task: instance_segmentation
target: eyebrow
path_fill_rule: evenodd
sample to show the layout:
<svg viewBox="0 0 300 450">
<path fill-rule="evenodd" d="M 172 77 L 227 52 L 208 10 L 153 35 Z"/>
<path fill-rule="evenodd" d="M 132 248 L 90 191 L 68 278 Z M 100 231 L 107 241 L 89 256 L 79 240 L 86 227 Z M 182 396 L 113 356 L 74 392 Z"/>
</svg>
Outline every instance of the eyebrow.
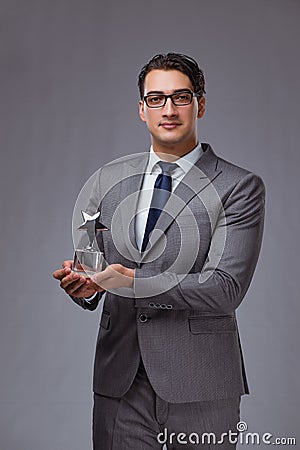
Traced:
<svg viewBox="0 0 300 450">
<path fill-rule="evenodd" d="M 174 95 L 176 93 L 185 92 L 187 91 L 191 92 L 191 89 L 187 88 L 180 88 L 182 89 L 177 89 L 173 91 Z M 162 91 L 154 90 L 156 91 L 149 91 L 146 95 L 160 94 L 161 95 L 168 95 L 166 94 Z M 171 93 L 170 95 L 172 95 Z"/>
</svg>

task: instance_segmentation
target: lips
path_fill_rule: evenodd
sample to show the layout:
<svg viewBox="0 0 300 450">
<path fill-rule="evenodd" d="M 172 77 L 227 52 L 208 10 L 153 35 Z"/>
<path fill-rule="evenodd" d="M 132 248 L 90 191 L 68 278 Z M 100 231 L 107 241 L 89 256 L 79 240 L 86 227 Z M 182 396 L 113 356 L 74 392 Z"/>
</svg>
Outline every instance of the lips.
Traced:
<svg viewBox="0 0 300 450">
<path fill-rule="evenodd" d="M 181 125 L 180 123 L 176 122 L 164 122 L 159 125 L 160 126 L 166 129 L 171 129 L 169 130 L 176 128 L 176 127 Z"/>
</svg>

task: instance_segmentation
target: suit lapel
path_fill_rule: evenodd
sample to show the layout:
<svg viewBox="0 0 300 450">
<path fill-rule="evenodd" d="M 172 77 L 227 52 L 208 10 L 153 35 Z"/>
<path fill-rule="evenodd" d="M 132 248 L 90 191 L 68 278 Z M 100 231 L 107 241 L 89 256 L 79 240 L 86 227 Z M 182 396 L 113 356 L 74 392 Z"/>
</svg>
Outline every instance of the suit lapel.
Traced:
<svg viewBox="0 0 300 450">
<path fill-rule="evenodd" d="M 184 177 L 175 190 L 166 204 L 164 210 L 160 216 L 155 227 L 155 229 L 161 230 L 152 240 L 152 244 L 150 249 L 145 251 L 140 262 L 143 262 L 147 257 L 156 243 L 174 221 L 178 215 L 190 201 L 211 183 L 221 172 L 218 168 L 218 159 L 211 147 L 207 144 L 202 144 L 202 146 L 204 153 Z"/>
<path fill-rule="evenodd" d="M 123 207 L 120 208 L 121 212 L 122 233 L 125 243 L 133 261 L 139 262 L 141 258 L 141 254 L 137 247 L 135 236 L 135 219 L 139 195 L 142 185 L 145 171 L 147 166 L 149 154 L 147 152 L 142 154 L 131 160 L 126 161 L 122 169 L 122 181 L 120 184 L 120 198 L 124 202 Z"/>
</svg>

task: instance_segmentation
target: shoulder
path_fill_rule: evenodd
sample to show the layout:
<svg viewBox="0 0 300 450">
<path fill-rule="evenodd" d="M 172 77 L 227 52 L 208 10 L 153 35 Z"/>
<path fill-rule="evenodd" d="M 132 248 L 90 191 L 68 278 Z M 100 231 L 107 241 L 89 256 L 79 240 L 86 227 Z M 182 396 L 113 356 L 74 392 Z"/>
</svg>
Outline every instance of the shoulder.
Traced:
<svg viewBox="0 0 300 450">
<path fill-rule="evenodd" d="M 102 172 L 107 171 L 112 173 L 115 171 L 126 168 L 127 166 L 134 167 L 138 167 L 139 165 L 147 162 L 149 157 L 149 151 L 145 152 L 142 152 L 133 154 L 125 155 L 116 159 L 111 161 L 103 166 L 101 169 Z"/>
<path fill-rule="evenodd" d="M 145 152 L 124 156 L 108 163 L 101 167 L 95 174 L 93 189 L 93 193 L 97 192 L 97 197 L 103 199 L 108 194 L 114 195 L 119 191 L 123 189 L 125 185 L 127 186 L 126 180 L 130 180 L 130 185 L 137 185 L 138 178 L 143 174 L 148 161 L 149 152 Z"/>
<path fill-rule="evenodd" d="M 217 161 L 216 166 L 217 170 L 221 172 L 221 178 L 224 183 L 235 186 L 236 185 L 243 181 L 252 180 L 253 183 L 264 187 L 264 183 L 260 175 L 249 170 L 230 161 L 229 161 L 215 153 L 210 146 L 210 150 L 214 155 Z"/>
<path fill-rule="evenodd" d="M 144 169 L 147 163 L 149 156 L 149 152 L 142 152 L 144 153 L 139 153 L 123 156 L 112 161 L 106 164 L 99 169 L 98 174 L 103 180 L 101 181 L 110 183 L 112 177 L 114 180 L 119 179 L 127 174 L 136 173 Z"/>
<path fill-rule="evenodd" d="M 245 168 L 231 162 L 215 153 L 209 144 L 204 144 L 204 150 L 209 153 L 210 157 L 213 162 L 215 170 L 220 173 L 213 182 L 218 192 L 223 192 L 226 196 L 231 195 L 231 193 L 244 191 L 244 193 L 251 192 L 256 192 L 263 196 L 265 193 L 265 186 L 261 176 Z"/>
</svg>

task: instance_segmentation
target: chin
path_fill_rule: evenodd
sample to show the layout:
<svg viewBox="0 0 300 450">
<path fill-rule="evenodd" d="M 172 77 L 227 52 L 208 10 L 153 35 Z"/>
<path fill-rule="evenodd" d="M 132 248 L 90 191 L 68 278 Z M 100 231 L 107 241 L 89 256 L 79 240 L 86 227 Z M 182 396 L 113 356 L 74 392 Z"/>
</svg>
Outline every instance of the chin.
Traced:
<svg viewBox="0 0 300 450">
<path fill-rule="evenodd" d="M 164 136 L 156 141 L 162 145 L 176 145 L 181 143 L 185 141 L 185 139 L 181 137 L 169 135 L 170 136 Z"/>
</svg>

